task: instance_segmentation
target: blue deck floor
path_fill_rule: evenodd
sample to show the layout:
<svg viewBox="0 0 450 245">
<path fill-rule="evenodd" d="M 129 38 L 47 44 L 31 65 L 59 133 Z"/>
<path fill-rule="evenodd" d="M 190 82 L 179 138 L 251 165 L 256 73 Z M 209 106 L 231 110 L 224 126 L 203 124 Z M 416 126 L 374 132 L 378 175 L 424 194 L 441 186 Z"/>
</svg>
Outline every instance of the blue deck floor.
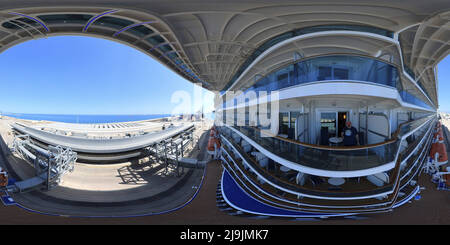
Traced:
<svg viewBox="0 0 450 245">
<path fill-rule="evenodd" d="M 288 217 L 322 217 L 341 216 L 354 215 L 352 214 L 335 214 L 317 213 L 294 211 L 284 209 L 271 206 L 264 203 L 260 202 L 247 194 L 233 179 L 229 173 L 225 170 L 222 177 L 222 187 L 223 195 L 228 204 L 234 208 L 245 212 L 254 214 L 263 215 L 273 216 Z"/>
</svg>

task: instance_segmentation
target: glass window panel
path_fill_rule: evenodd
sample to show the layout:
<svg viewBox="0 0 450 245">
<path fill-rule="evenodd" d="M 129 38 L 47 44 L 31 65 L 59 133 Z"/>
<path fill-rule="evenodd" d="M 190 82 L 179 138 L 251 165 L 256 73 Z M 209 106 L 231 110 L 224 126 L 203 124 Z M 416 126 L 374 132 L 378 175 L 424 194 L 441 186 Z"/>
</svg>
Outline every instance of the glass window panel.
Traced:
<svg viewBox="0 0 450 245">
<path fill-rule="evenodd" d="M 393 39 L 393 32 L 388 30 L 370 26 L 354 25 L 323 25 L 321 26 L 316 26 L 303 28 L 292 31 L 287 32 L 274 37 L 264 43 L 255 50 L 250 56 L 240 67 L 236 73 L 221 92 L 221 94 L 228 89 L 241 74 L 251 63 L 254 60 L 267 49 L 280 42 L 293 37 L 316 32 L 338 30 L 345 30 L 363 32 L 367 32 L 385 36 Z"/>
<path fill-rule="evenodd" d="M 281 112 L 283 113 L 279 113 L 279 134 L 288 134 L 289 122 L 289 114 L 286 112 Z"/>
<path fill-rule="evenodd" d="M 139 37 L 143 37 L 151 34 L 154 33 L 152 30 L 142 25 L 140 25 L 135 27 L 134 27 L 127 30 L 126 32 L 129 32 Z"/>
<path fill-rule="evenodd" d="M 161 36 L 157 35 L 156 36 L 152 36 L 146 39 L 148 42 L 154 46 L 164 43 L 165 41 Z"/>
<path fill-rule="evenodd" d="M 104 16 L 96 20 L 93 24 L 93 25 L 97 25 L 104 26 L 116 29 L 118 29 L 118 30 L 130 25 L 134 24 L 134 22 L 129 20 L 113 17 L 108 16 Z"/>
<path fill-rule="evenodd" d="M 17 22 L 17 21 L 12 20 L 8 22 L 4 22 L 2 25 L 2 27 L 9 29 L 18 29 L 22 27 L 25 27 L 25 24 Z"/>
<path fill-rule="evenodd" d="M 26 18 L 18 18 L 17 20 L 21 22 L 27 23 L 28 24 L 32 24 L 30 25 L 35 24 L 36 24 L 36 21 Z"/>
<path fill-rule="evenodd" d="M 167 56 L 168 57 L 173 60 L 178 57 L 178 54 L 176 52 L 173 52 L 166 54 Z"/>
<path fill-rule="evenodd" d="M 318 81 L 325 80 L 332 80 L 332 74 L 331 76 L 332 71 L 332 67 L 329 67 L 322 66 L 318 67 L 318 75 L 317 79 Z"/>
<path fill-rule="evenodd" d="M 46 23 L 44 24 L 62 24 L 66 23 L 75 24 L 86 24 L 93 16 L 94 15 L 78 14 L 53 14 L 51 15 L 44 15 L 36 16 L 40 19 Z"/>
<path fill-rule="evenodd" d="M 336 80 L 348 80 L 349 78 L 349 71 L 348 69 L 340 68 L 334 68 L 333 73 L 335 81 Z"/>
<path fill-rule="evenodd" d="M 253 91 L 257 92 L 264 91 L 268 92 L 299 84 L 318 81 L 329 80 L 351 80 L 369 82 L 394 88 L 398 90 L 403 100 L 409 103 L 431 109 L 431 106 L 415 96 L 403 90 L 400 80 L 398 71 L 396 67 L 382 61 L 366 57 L 337 55 L 317 57 L 295 63 L 272 72 L 257 81 L 245 91 Z M 420 82 L 419 86 L 423 87 Z"/>
<path fill-rule="evenodd" d="M 163 52 L 161 53 L 165 53 L 173 50 L 169 44 L 164 44 L 166 45 L 163 45 L 159 47 L 157 48 Z"/>
<path fill-rule="evenodd" d="M 331 136 L 335 136 L 336 132 L 336 122 L 337 117 L 335 112 L 330 112 L 332 113 L 324 112 L 326 113 L 321 113 L 321 120 L 320 118 L 321 127 L 323 127 L 328 128 L 328 132 L 330 135 Z"/>
</svg>

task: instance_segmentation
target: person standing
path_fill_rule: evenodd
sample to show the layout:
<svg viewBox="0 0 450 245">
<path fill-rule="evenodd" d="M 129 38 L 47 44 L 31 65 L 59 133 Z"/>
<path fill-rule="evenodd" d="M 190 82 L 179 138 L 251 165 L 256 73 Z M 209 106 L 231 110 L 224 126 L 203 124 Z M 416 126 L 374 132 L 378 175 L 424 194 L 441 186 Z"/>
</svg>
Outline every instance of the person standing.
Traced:
<svg viewBox="0 0 450 245">
<path fill-rule="evenodd" d="M 354 146 L 359 144 L 357 136 L 357 132 L 356 128 L 352 127 L 352 125 L 350 121 L 348 121 L 347 120 L 346 125 L 343 129 L 343 132 L 341 133 L 341 137 L 343 137 L 343 145 L 346 146 Z"/>
</svg>

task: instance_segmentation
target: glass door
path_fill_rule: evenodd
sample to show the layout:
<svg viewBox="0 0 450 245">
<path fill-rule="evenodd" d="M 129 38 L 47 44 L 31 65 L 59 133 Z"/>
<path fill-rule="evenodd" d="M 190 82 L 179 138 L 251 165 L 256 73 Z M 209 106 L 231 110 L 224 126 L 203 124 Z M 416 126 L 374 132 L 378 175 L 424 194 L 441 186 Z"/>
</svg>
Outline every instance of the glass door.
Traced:
<svg viewBox="0 0 450 245">
<path fill-rule="evenodd" d="M 321 135 L 323 131 L 324 133 L 327 127 L 328 137 L 336 137 L 337 117 L 337 112 L 322 112 L 321 115 L 320 119 L 321 129 Z"/>
<path fill-rule="evenodd" d="M 280 134 L 287 137 L 289 128 L 289 113 L 287 112 L 280 112 L 279 115 L 279 134 Z"/>
<path fill-rule="evenodd" d="M 341 137 L 343 130 L 343 129 L 345 126 L 346 121 L 349 120 L 348 117 L 348 112 L 338 112 L 338 117 L 337 130 L 338 134 L 337 137 Z"/>
</svg>

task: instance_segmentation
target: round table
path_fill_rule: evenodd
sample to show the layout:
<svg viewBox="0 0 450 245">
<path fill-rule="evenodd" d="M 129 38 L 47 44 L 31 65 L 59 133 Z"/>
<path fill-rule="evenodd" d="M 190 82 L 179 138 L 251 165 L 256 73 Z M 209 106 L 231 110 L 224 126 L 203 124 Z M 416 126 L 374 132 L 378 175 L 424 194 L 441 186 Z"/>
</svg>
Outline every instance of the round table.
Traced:
<svg viewBox="0 0 450 245">
<path fill-rule="evenodd" d="M 336 145 L 337 145 L 343 142 L 343 138 L 341 137 L 330 137 L 329 140 L 330 143 Z"/>
<path fill-rule="evenodd" d="M 280 170 L 283 172 L 288 172 L 290 169 L 291 171 L 291 169 L 283 165 L 284 166 L 280 166 Z"/>
<path fill-rule="evenodd" d="M 341 185 L 345 183 L 345 180 L 342 178 L 329 178 L 328 181 L 328 183 L 332 185 L 337 186 Z"/>
</svg>

